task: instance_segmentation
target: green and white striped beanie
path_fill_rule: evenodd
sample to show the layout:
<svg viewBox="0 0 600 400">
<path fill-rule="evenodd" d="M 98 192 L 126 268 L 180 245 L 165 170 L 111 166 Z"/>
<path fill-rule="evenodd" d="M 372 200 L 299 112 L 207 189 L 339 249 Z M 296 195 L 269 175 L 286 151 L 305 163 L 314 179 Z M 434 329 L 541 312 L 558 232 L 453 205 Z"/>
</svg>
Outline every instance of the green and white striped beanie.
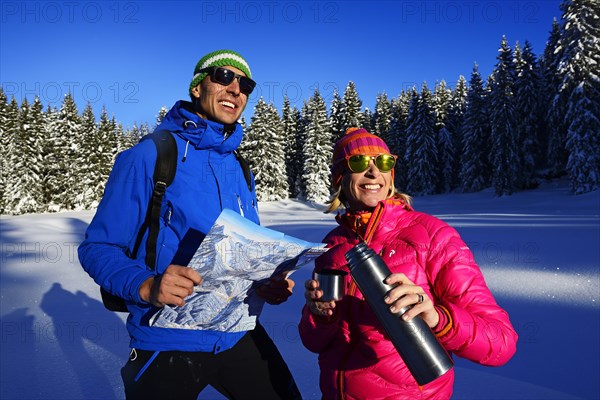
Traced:
<svg viewBox="0 0 600 400">
<path fill-rule="evenodd" d="M 198 72 L 206 67 L 213 67 L 232 66 L 244 72 L 248 78 L 251 78 L 251 74 L 249 66 L 245 59 L 239 54 L 230 50 L 217 50 L 206 55 L 199 60 L 194 70 L 194 75 L 189 87 L 189 92 L 198 85 L 207 74 Z"/>
</svg>

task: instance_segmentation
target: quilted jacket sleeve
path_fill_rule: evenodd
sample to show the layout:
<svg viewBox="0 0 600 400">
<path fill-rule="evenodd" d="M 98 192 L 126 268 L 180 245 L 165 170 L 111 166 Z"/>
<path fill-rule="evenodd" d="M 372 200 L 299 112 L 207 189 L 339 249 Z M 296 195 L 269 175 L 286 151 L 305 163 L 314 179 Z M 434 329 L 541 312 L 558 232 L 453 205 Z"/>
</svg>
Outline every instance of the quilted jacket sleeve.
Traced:
<svg viewBox="0 0 600 400">
<path fill-rule="evenodd" d="M 339 313 L 337 313 L 329 320 L 313 315 L 306 304 L 302 311 L 302 317 L 299 326 L 299 332 L 303 345 L 310 351 L 316 353 L 321 353 L 331 342 L 339 331 Z"/>
<path fill-rule="evenodd" d="M 496 303 L 470 250 L 453 228 L 439 220 L 433 218 L 427 224 L 432 235 L 431 246 L 427 261 L 427 270 L 436 300 L 436 305 L 444 307 L 448 312 L 451 321 L 437 334 L 445 348 L 459 356 L 484 365 L 497 366 L 504 364 L 513 356 L 516 350 L 517 336 L 506 312 Z"/>
<path fill-rule="evenodd" d="M 144 249 L 140 249 L 140 257 L 136 260 L 130 259 L 126 254 L 131 247 L 144 220 L 147 205 L 151 195 L 153 166 L 156 158 L 153 142 L 148 140 L 139 144 L 134 148 L 119 154 L 108 180 L 104 194 L 95 215 L 86 232 L 85 239 L 78 249 L 79 259 L 84 270 L 101 286 L 108 291 L 126 300 L 138 303 L 143 302 L 139 296 L 139 286 L 154 273 L 147 270 L 143 262 Z"/>
</svg>

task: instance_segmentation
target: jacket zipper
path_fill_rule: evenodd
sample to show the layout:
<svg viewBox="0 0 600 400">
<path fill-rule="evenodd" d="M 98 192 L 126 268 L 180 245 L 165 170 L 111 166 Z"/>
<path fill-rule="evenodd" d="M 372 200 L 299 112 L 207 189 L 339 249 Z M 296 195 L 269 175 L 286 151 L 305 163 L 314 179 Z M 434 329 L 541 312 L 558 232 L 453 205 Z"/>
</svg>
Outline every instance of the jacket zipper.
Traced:
<svg viewBox="0 0 600 400">
<path fill-rule="evenodd" d="M 354 344 L 353 340 L 354 336 L 352 336 L 349 344 L 351 347 L 344 355 L 340 363 L 338 374 L 338 382 L 339 396 L 340 400 L 345 400 L 344 383 L 345 385 L 344 376 L 344 369 L 345 365 L 349 358 L 351 353 L 354 349 Z M 356 286 L 354 282 L 355 281 L 351 281 L 349 289 L 347 295 L 353 296 L 356 292 Z M 349 322 L 348 327 L 350 331 L 352 325 L 350 324 L 352 317 L 351 313 L 348 313 L 348 318 Z"/>
<path fill-rule="evenodd" d="M 379 204 L 374 211 L 368 223 L 363 240 L 368 246 L 380 221 L 381 216 L 383 213 L 383 207 Z M 341 400 L 345 400 L 344 387 L 344 366 L 354 348 L 350 348 L 341 361 L 338 373 L 338 385 L 340 397 Z M 347 295 L 355 296 L 357 286 L 352 279 Z M 350 331 L 351 321 L 351 313 L 348 313 L 348 326 Z M 350 343 L 352 346 L 352 338 Z M 363 238 L 359 238 L 360 241 Z"/>
</svg>

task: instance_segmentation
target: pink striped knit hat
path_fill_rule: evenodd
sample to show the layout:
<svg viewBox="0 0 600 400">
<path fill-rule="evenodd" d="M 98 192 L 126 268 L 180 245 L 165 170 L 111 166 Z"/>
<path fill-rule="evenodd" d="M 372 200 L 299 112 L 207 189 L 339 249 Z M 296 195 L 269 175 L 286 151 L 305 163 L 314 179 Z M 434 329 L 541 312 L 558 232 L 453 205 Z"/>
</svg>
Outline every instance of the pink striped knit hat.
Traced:
<svg viewBox="0 0 600 400">
<path fill-rule="evenodd" d="M 370 133 L 363 128 L 349 127 L 344 136 L 336 142 L 333 151 L 331 171 L 332 177 L 332 186 L 337 189 L 339 186 L 342 178 L 342 174 L 347 167 L 346 157 L 350 155 L 357 155 L 361 154 L 370 155 L 389 154 L 390 150 L 384 141 L 379 137 Z M 392 168 L 392 179 L 395 171 Z"/>
</svg>

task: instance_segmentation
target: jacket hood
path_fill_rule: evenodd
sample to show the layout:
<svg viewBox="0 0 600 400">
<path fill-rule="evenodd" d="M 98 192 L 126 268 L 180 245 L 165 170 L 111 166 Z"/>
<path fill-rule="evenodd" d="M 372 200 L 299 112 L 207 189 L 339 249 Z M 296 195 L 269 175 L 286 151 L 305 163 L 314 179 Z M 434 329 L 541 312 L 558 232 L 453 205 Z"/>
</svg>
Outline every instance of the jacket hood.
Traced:
<svg viewBox="0 0 600 400">
<path fill-rule="evenodd" d="M 174 105 L 165 116 L 156 131 L 163 130 L 167 130 L 179 136 L 186 141 L 193 145 L 197 149 L 213 150 L 221 154 L 230 153 L 236 150 L 239 146 L 243 137 L 243 131 L 240 124 L 225 125 L 202 118 L 193 111 L 193 106 L 191 102 L 180 100 Z"/>
</svg>

